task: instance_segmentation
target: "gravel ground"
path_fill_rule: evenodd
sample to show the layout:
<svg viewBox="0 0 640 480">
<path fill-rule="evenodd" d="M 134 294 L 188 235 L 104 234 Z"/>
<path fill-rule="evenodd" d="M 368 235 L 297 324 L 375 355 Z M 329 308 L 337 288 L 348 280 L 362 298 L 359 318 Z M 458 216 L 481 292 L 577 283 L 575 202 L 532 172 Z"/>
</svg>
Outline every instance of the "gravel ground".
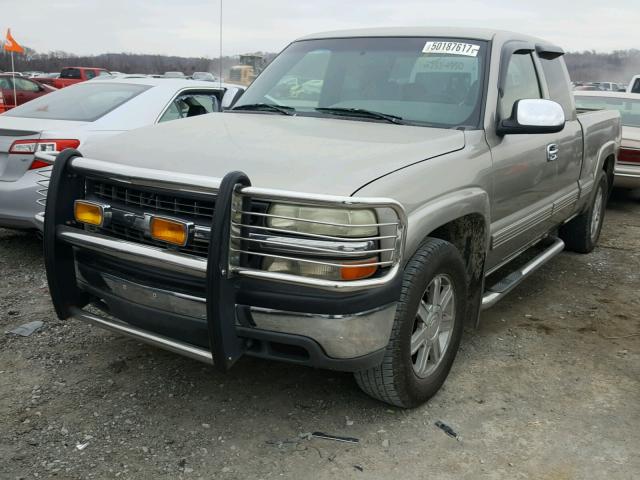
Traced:
<svg viewBox="0 0 640 480">
<path fill-rule="evenodd" d="M 640 323 L 640 195 L 617 193 L 610 204 L 600 245 L 591 255 L 562 254 L 513 292 L 504 302 L 484 313 L 479 330 L 467 330 L 459 356 L 443 389 L 427 404 L 415 410 L 402 411 L 371 400 L 358 390 L 350 375 L 245 358 L 227 375 L 197 363 L 79 323 L 57 321 L 49 300 L 39 241 L 31 234 L 0 230 L 0 478 L 264 479 L 275 478 L 530 479 L 640 479 Z M 358 437 L 358 445 L 305 438 L 304 433 L 315 431 Z M 27 338 L 4 333 L 32 320 L 43 320 L 44 327 Z M 456 441 L 433 424 L 440 419 L 461 435 Z"/>
</svg>

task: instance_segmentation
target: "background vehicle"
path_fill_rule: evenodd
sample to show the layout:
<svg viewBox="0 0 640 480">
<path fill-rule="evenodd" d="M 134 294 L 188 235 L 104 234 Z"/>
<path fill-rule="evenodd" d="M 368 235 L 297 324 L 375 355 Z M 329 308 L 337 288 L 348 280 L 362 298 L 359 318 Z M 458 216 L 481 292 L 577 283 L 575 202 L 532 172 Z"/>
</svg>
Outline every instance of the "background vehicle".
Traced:
<svg viewBox="0 0 640 480">
<path fill-rule="evenodd" d="M 615 92 L 620 91 L 620 84 L 615 82 L 594 82 L 592 83 L 596 86 L 601 90 L 606 91 L 610 91 Z"/>
<path fill-rule="evenodd" d="M 183 72 L 175 71 L 169 71 L 164 73 L 164 77 L 169 78 L 185 78 L 185 74 Z"/>
<path fill-rule="evenodd" d="M 640 188 L 640 95 L 616 92 L 583 92 L 575 95 L 576 105 L 579 111 L 604 110 L 617 110 L 621 114 L 622 132 L 621 146 L 615 168 L 614 186 L 626 188 Z"/>
<path fill-rule="evenodd" d="M 4 98 L 5 108 L 10 109 L 15 107 L 14 100 L 14 84 L 15 86 L 17 105 L 21 105 L 29 101 L 57 90 L 49 85 L 45 85 L 35 80 L 22 77 L 15 77 L 5 74 L 0 74 L 0 89 Z"/>
<path fill-rule="evenodd" d="M 565 247 L 578 252 L 591 252 L 599 236 L 620 136 L 619 112 L 600 111 L 577 114 L 560 48 L 542 40 L 517 34 L 476 29 L 394 28 L 334 32 L 309 36 L 292 43 L 266 67 L 229 112 L 126 132 L 112 141 L 100 141 L 57 156 L 48 195 L 45 223 L 45 260 L 53 303 L 60 318 L 74 317 L 228 370 L 243 354 L 353 372 L 360 387 L 374 398 L 403 407 L 417 406 L 435 393 L 445 381 L 458 349 L 465 321 L 476 323 L 481 308 L 488 308 Z M 83 309 L 89 302 L 110 313 L 110 318 Z M 298 85 L 308 85 L 301 97 Z"/>
<path fill-rule="evenodd" d="M 27 77 L 27 78 L 31 78 L 36 77 L 43 74 L 45 72 L 37 71 L 27 71 L 23 72 L 23 75 Z"/>
<path fill-rule="evenodd" d="M 191 76 L 191 78 L 195 80 L 208 81 L 218 81 L 218 78 L 211 73 L 209 72 L 194 72 Z"/>
<path fill-rule="evenodd" d="M 640 94 L 640 75 L 635 75 L 630 82 L 627 87 L 627 93 L 633 93 Z"/>
<path fill-rule="evenodd" d="M 45 73 L 40 75 L 34 78 L 39 82 L 39 83 L 51 86 L 53 86 L 53 82 L 60 76 L 60 73 Z"/>
<path fill-rule="evenodd" d="M 86 82 L 57 91 L 12 110 L 0 116 L 0 226 L 31 229 L 37 227 L 33 216 L 43 208 L 34 202 L 41 199 L 37 182 L 43 180 L 50 170 L 49 166 L 33 157 L 36 152 L 50 152 L 83 146 L 89 141 L 112 136 L 121 132 L 156 123 L 218 111 L 221 99 L 229 85 L 223 84 L 222 89 L 216 84 L 186 80 L 162 80 L 146 78 L 119 80 L 115 79 Z"/>
<path fill-rule="evenodd" d="M 59 77 L 54 80 L 53 86 L 57 88 L 63 88 L 78 83 L 90 80 L 101 75 L 108 75 L 109 73 L 106 69 L 87 67 L 66 67 L 61 70 Z"/>
</svg>

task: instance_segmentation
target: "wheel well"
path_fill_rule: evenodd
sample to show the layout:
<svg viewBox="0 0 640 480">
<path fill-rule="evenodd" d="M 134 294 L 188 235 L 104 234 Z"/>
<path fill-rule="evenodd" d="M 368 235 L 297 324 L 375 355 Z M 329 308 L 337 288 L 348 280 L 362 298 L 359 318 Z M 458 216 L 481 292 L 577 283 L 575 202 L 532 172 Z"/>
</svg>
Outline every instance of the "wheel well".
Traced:
<svg viewBox="0 0 640 480">
<path fill-rule="evenodd" d="M 442 239 L 451 243 L 458 249 L 464 259 L 469 283 L 472 288 L 475 285 L 481 285 L 484 274 L 484 266 L 486 250 L 486 228 L 484 218 L 479 214 L 470 214 L 459 218 L 439 227 L 428 235 L 429 237 Z"/>
<path fill-rule="evenodd" d="M 603 170 L 606 172 L 609 190 L 610 191 L 613 184 L 614 174 L 615 158 L 613 154 L 605 159 L 603 166 Z"/>
</svg>

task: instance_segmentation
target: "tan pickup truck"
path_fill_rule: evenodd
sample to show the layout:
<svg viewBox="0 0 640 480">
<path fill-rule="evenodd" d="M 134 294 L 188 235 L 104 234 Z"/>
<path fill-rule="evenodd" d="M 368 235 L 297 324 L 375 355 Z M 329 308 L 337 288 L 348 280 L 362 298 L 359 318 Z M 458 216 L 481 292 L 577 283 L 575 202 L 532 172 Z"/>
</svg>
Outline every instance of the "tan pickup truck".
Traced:
<svg viewBox="0 0 640 480">
<path fill-rule="evenodd" d="M 445 28 L 394 28 L 333 32 L 308 36 L 291 43 L 260 75 L 230 110 L 136 130 L 75 150 L 65 150 L 56 159 L 49 188 L 44 230 L 46 267 L 52 299 L 60 319 L 73 317 L 228 370 L 243 355 L 353 372 L 360 388 L 377 399 L 406 408 L 425 402 L 444 383 L 460 345 L 465 320 L 475 325 L 482 309 L 492 305 L 563 248 L 588 254 L 598 241 L 620 139 L 620 113 L 602 110 L 577 115 L 561 48 L 542 40 L 508 32 Z"/>
</svg>

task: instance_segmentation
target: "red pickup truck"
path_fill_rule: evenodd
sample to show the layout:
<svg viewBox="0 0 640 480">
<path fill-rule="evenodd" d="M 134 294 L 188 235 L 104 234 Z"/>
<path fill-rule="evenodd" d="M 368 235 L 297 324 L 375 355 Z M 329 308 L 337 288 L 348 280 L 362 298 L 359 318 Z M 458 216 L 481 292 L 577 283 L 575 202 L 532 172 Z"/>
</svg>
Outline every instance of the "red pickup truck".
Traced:
<svg viewBox="0 0 640 480">
<path fill-rule="evenodd" d="M 56 88 L 62 88 L 94 78 L 97 76 L 104 75 L 109 73 L 106 69 L 89 67 L 66 67 L 62 69 L 59 77 L 53 81 L 53 86 Z"/>
</svg>

